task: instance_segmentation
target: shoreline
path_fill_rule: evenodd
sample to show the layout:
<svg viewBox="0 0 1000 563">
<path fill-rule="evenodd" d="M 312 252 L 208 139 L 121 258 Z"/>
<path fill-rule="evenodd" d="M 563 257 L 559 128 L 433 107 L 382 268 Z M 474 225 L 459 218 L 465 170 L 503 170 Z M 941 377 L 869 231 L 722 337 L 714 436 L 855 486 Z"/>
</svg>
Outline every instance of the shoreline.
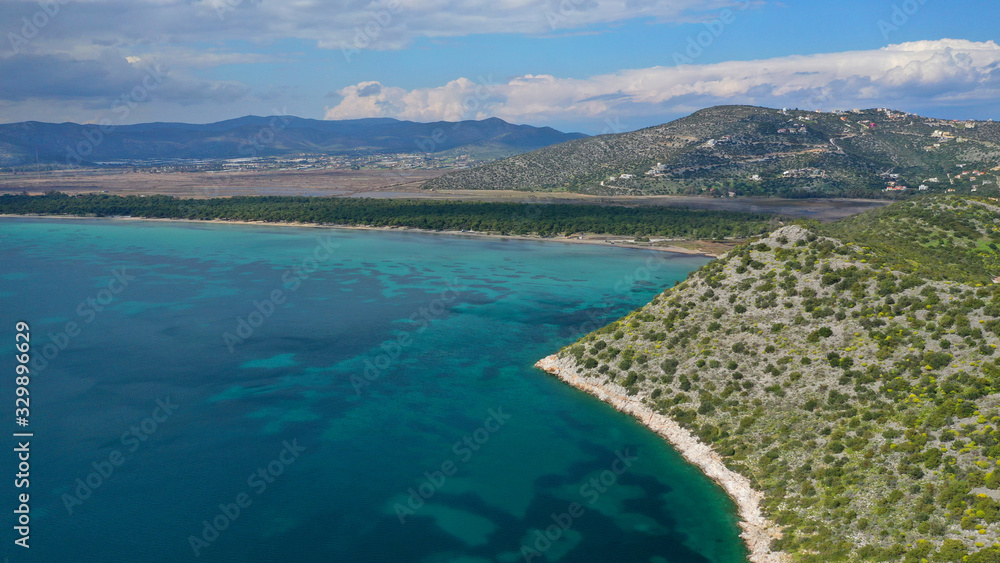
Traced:
<svg viewBox="0 0 1000 563">
<path fill-rule="evenodd" d="M 585 392 L 611 405 L 618 411 L 632 416 L 645 426 L 668 441 L 687 461 L 699 467 L 705 475 L 720 485 L 738 507 L 740 535 L 749 551 L 748 560 L 754 563 L 785 563 L 791 560 L 787 554 L 770 551 L 770 541 L 781 536 L 780 528 L 761 514 L 760 503 L 764 493 L 754 490 L 747 478 L 727 468 L 719 454 L 673 420 L 652 410 L 637 399 L 614 393 L 598 383 L 588 381 L 577 373 L 566 360 L 561 360 L 554 354 L 537 361 L 535 366 L 577 389 Z"/>
<path fill-rule="evenodd" d="M 433 234 L 479 238 L 498 238 L 527 241 L 581 244 L 655 251 L 718 258 L 718 254 L 672 245 L 662 246 L 648 246 L 616 240 L 610 240 L 610 236 L 602 239 L 600 235 L 588 235 L 595 238 L 546 237 L 527 235 L 506 235 L 478 232 L 469 232 L 445 230 L 434 230 L 409 227 L 385 227 L 329 224 L 210 219 L 151 218 L 139 217 L 110 216 L 98 217 L 66 215 L 10 214 L 0 214 L 0 218 L 81 219 L 88 220 L 147 221 L 197 223 L 241 225 L 336 229 L 415 233 L 422 234 Z"/>
</svg>

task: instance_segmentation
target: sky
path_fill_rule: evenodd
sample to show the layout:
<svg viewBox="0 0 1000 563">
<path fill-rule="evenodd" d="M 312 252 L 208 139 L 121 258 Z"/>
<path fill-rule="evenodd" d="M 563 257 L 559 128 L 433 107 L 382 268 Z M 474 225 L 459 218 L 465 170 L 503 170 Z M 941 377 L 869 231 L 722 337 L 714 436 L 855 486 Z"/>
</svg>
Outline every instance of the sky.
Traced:
<svg viewBox="0 0 1000 563">
<path fill-rule="evenodd" d="M 749 0 L 0 0 L 0 122 L 34 121 L 121 124 L 161 121 L 208 123 L 248 115 L 290 115 L 318 119 L 388 117 L 416 121 L 500 118 L 506 121 L 594 134 L 627 131 L 662 123 L 717 104 L 742 104 L 824 110 L 885 107 L 950 119 L 1000 119 L 1000 43 L 996 1 L 894 0 L 783 1 Z"/>
</svg>

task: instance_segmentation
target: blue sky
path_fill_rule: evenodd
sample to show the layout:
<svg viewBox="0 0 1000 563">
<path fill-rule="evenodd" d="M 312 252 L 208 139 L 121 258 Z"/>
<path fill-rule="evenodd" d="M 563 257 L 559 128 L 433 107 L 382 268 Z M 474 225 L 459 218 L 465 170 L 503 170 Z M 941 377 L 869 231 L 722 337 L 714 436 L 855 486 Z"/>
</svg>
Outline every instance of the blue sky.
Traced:
<svg viewBox="0 0 1000 563">
<path fill-rule="evenodd" d="M 26 120 L 128 123 L 152 121 L 211 122 L 243 115 L 284 113 L 313 118 L 393 117 L 418 121 L 496 118 L 593 133 L 636 129 L 674 119 L 699 108 L 724 103 L 816 108 L 890 107 L 948 118 L 1000 118 L 994 101 L 1000 93 L 1000 51 L 995 22 L 996 2 L 927 0 L 822 2 L 747 0 L 385 0 L 275 2 L 261 0 L 3 0 L 0 11 L 0 123 Z"/>
</svg>

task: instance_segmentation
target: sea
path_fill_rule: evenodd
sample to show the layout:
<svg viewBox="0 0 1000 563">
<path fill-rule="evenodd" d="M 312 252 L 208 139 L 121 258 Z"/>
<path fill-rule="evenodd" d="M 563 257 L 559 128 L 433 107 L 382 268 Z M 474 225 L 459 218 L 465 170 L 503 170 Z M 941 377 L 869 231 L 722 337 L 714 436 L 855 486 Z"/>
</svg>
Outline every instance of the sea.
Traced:
<svg viewBox="0 0 1000 563">
<path fill-rule="evenodd" d="M 657 563 L 746 561 L 734 504 L 721 489 L 638 421 L 532 367 L 536 361 L 643 304 L 708 261 L 705 257 L 601 246 L 408 232 L 135 220 L 0 218 L 0 414 L 6 434 L 0 457 L 0 555 L 8 563 L 170 562 Z"/>
</svg>

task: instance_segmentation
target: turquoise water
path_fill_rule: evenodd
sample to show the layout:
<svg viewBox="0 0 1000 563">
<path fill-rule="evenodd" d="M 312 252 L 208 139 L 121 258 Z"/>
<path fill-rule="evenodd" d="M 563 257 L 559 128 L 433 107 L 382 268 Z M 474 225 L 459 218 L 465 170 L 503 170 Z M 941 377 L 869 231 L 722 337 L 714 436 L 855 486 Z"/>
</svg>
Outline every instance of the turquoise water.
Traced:
<svg viewBox="0 0 1000 563">
<path fill-rule="evenodd" d="M 14 561 L 56 562 L 157 561 L 296 562 L 725 562 L 745 560 L 730 500 L 658 438 L 632 419 L 532 368 L 533 362 L 651 298 L 707 260 L 696 257 L 590 246 L 401 233 L 230 225 L 84 220 L 0 219 L 0 348 L 5 356 L 0 398 L 13 433 L 14 322 L 30 322 L 34 357 L 31 395 L 30 550 L 14 546 L 15 462 L 11 453 L 0 456 L 0 504 L 8 514 L 4 552 Z"/>
</svg>

